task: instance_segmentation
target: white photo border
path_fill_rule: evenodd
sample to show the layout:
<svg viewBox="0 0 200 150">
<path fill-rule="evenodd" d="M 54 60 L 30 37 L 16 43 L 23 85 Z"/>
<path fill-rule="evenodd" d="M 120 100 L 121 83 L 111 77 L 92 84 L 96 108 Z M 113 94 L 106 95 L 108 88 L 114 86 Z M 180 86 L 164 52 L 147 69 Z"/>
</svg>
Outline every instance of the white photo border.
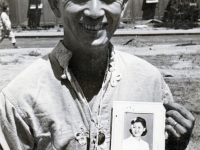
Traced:
<svg viewBox="0 0 200 150">
<path fill-rule="evenodd" d="M 165 150 L 165 115 L 166 111 L 163 105 L 163 103 L 153 102 L 134 102 L 118 101 L 114 101 L 113 104 L 113 113 L 112 126 L 111 145 L 111 150 L 122 150 L 122 144 L 124 132 L 124 121 L 125 121 L 124 117 L 126 113 L 131 113 L 138 114 L 136 113 L 143 114 L 153 114 L 153 149 L 151 150 Z"/>
<path fill-rule="evenodd" d="M 146 0 L 146 3 L 159 3 L 159 0 Z"/>
</svg>

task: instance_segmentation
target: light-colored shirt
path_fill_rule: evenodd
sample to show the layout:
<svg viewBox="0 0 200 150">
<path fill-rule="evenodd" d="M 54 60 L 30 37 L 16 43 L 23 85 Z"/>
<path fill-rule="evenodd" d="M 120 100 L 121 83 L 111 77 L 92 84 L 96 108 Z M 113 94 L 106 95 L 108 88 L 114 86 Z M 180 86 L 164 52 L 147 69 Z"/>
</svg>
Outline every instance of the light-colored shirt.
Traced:
<svg viewBox="0 0 200 150">
<path fill-rule="evenodd" d="M 122 150 L 149 150 L 149 144 L 143 140 L 142 139 L 138 140 L 132 136 L 130 136 L 130 137 L 124 140 L 123 141 Z"/>
<path fill-rule="evenodd" d="M 11 30 L 11 22 L 8 15 L 4 12 L 2 12 L 0 18 L 3 29 L 2 27 L 1 30 Z"/>
<path fill-rule="evenodd" d="M 1 124 L 0 129 L 0 143 L 5 150 L 78 150 L 94 150 L 94 144 L 97 129 L 93 120 L 98 118 L 99 122 L 100 132 L 105 133 L 105 142 L 98 148 L 104 150 L 109 150 L 110 148 L 111 129 L 110 128 L 111 124 L 113 101 L 128 101 L 151 102 L 161 102 L 165 99 L 172 99 L 171 93 L 168 87 L 164 81 L 158 69 L 147 62 L 135 56 L 115 50 L 110 43 L 110 48 L 114 55 L 110 58 L 108 71 L 102 88 L 99 92 L 93 105 L 92 111 L 93 117 L 91 115 L 86 104 L 83 100 L 84 94 L 75 86 L 78 84 L 68 66 L 72 53 L 63 46 L 62 42 L 59 42 L 52 52 L 46 56 L 37 60 L 3 89 L 0 95 L 0 120 Z M 98 109 L 101 104 L 101 114 L 97 116 Z M 61 77 L 65 72 L 67 76 L 66 80 L 61 78 Z"/>
</svg>

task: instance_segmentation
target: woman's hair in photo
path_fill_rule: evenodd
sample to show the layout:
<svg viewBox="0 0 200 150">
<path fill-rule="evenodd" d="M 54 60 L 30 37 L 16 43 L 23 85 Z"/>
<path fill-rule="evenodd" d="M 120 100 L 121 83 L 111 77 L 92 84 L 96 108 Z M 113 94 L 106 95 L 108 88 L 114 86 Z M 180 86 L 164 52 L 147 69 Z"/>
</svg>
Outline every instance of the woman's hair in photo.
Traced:
<svg viewBox="0 0 200 150">
<path fill-rule="evenodd" d="M 147 133 L 146 120 L 140 117 L 136 117 L 135 119 L 131 120 L 131 125 L 137 122 L 139 122 L 143 125 L 144 129 L 145 127 L 146 129 L 142 134 L 141 136 L 145 136 Z M 132 130 L 131 129 L 129 130 L 132 135 Z"/>
</svg>

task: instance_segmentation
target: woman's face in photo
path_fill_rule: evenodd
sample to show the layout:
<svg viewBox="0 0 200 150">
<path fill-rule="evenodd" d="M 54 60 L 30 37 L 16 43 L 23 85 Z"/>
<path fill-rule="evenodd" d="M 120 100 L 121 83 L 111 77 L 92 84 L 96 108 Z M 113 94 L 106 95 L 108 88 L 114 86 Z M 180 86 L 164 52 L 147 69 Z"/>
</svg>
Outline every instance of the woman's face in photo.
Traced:
<svg viewBox="0 0 200 150">
<path fill-rule="evenodd" d="M 147 128 L 144 128 L 141 122 L 135 122 L 135 123 L 131 125 L 132 136 L 133 135 L 135 137 L 140 137 L 142 134 L 146 129 Z"/>
</svg>

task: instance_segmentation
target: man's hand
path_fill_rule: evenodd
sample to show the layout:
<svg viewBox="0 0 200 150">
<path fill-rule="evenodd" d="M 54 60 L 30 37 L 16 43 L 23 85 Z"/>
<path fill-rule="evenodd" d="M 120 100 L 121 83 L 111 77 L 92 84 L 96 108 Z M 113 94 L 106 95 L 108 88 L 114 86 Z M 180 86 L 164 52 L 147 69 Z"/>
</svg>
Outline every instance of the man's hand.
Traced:
<svg viewBox="0 0 200 150">
<path fill-rule="evenodd" d="M 195 121 L 195 117 L 192 115 L 190 111 L 189 111 L 183 106 L 179 104 L 172 101 L 166 101 L 168 100 L 164 101 L 164 106 L 166 109 L 166 131 L 167 131 L 169 135 L 168 140 L 166 144 L 166 150 L 185 150 L 189 142 L 190 138 L 194 125 Z"/>
</svg>

